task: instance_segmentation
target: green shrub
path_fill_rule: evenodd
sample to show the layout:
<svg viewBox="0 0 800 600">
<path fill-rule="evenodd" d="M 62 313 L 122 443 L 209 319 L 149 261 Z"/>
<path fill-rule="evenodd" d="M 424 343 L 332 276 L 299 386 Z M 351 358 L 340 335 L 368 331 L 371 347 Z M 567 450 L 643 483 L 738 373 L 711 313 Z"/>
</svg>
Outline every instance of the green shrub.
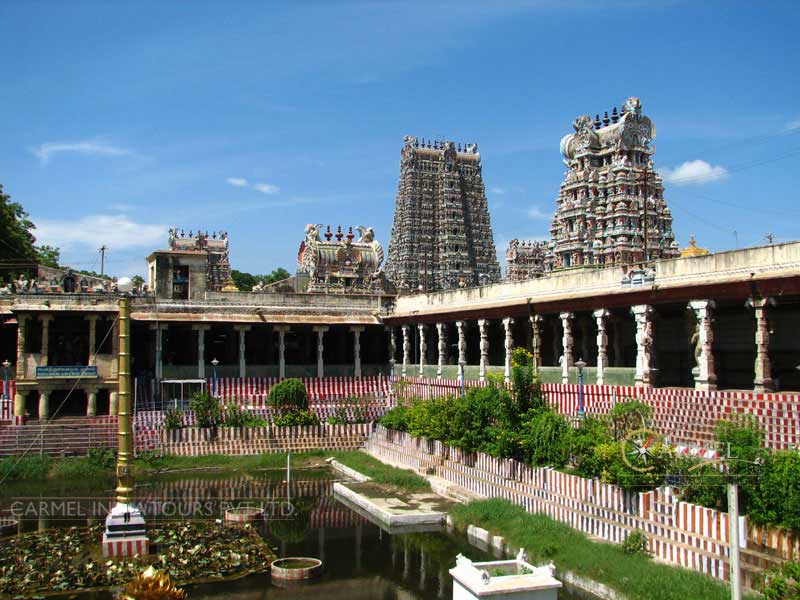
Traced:
<svg viewBox="0 0 800 600">
<path fill-rule="evenodd" d="M 281 381 L 272 387 L 269 394 L 269 402 L 275 409 L 282 410 L 300 410 L 304 411 L 308 409 L 309 400 L 307 391 L 300 379 L 290 378 Z"/>
<path fill-rule="evenodd" d="M 628 399 L 626 401 L 616 404 L 609 413 L 609 418 L 611 422 L 615 440 L 623 440 L 630 432 L 647 426 L 651 415 L 651 410 L 649 406 L 639 401 Z"/>
<path fill-rule="evenodd" d="M 408 431 L 408 410 L 406 406 L 403 405 L 399 405 L 387 411 L 384 415 L 379 418 L 378 422 L 386 428 L 401 431 Z"/>
<path fill-rule="evenodd" d="M 622 544 L 623 551 L 627 554 L 644 554 L 649 555 L 649 544 L 648 539 L 643 532 L 637 530 L 629 534 L 625 539 Z"/>
<path fill-rule="evenodd" d="M 759 523 L 765 523 L 777 525 L 796 532 L 800 532 L 800 454 L 796 450 L 776 452 L 766 458 L 761 468 L 753 503 L 748 513 L 751 519 Z"/>
<path fill-rule="evenodd" d="M 613 442 L 613 436 L 610 430 L 607 420 L 589 415 L 581 420 L 579 427 L 572 429 L 570 433 L 570 457 L 575 473 L 584 477 L 595 477 L 600 475 L 602 469 L 597 459 L 595 448 L 600 445 Z"/>
<path fill-rule="evenodd" d="M 758 495 L 758 482 L 760 477 L 761 465 L 770 454 L 760 445 L 764 433 L 751 415 L 739 415 L 730 419 L 718 421 L 716 425 L 716 437 L 721 446 L 720 452 L 726 457 L 727 472 L 729 479 L 739 485 L 739 496 L 740 512 L 747 515 L 756 505 L 756 499 Z"/>
<path fill-rule="evenodd" d="M 88 448 L 86 458 L 88 463 L 93 466 L 108 469 L 115 468 L 116 464 L 116 450 L 109 448 L 99 448 Z"/>
<path fill-rule="evenodd" d="M 448 434 L 446 442 L 466 452 L 475 452 L 481 450 L 485 443 L 489 441 L 490 428 L 494 423 L 500 403 L 500 396 L 508 392 L 492 387 L 470 388 L 463 397 L 452 398 L 452 412 L 448 414 Z"/>
<path fill-rule="evenodd" d="M 570 454 L 570 433 L 571 427 L 565 417 L 551 411 L 534 411 L 529 412 L 524 419 L 520 436 L 523 458 L 532 465 L 546 465 L 556 467 L 560 467 L 566 464 Z"/>
<path fill-rule="evenodd" d="M 170 407 L 165 410 L 163 414 L 163 428 L 168 431 L 180 429 L 183 427 L 183 411 L 174 407 Z"/>
<path fill-rule="evenodd" d="M 220 407 L 219 399 L 204 391 L 194 393 L 190 402 L 190 410 L 194 413 L 197 424 L 197 426 L 203 428 L 214 427 L 220 423 L 222 414 L 221 405 Z"/>
<path fill-rule="evenodd" d="M 45 479 L 54 460 L 46 455 L 35 455 L 31 454 L 23 457 L 11 456 L 0 458 L 0 480 L 5 481 L 16 481 Z"/>
<path fill-rule="evenodd" d="M 630 491 L 647 491 L 658 487 L 664 483 L 665 475 L 671 472 L 672 468 L 673 455 L 669 449 L 658 443 L 650 446 L 650 453 L 651 459 L 647 467 L 653 466 L 652 470 L 640 471 L 632 468 L 623 460 L 624 442 L 613 441 L 595 446 L 595 457 L 599 470 L 598 474 L 602 482 L 614 484 Z"/>
<path fill-rule="evenodd" d="M 444 441 L 448 440 L 451 434 L 452 419 L 456 408 L 456 401 L 453 396 L 428 400 L 417 400 L 412 403 L 407 412 L 408 430 L 412 435 L 430 439 Z"/>
<path fill-rule="evenodd" d="M 306 410 L 291 410 L 275 417 L 273 420 L 274 425 L 280 427 L 319 425 L 319 420 L 315 414 Z"/>
<path fill-rule="evenodd" d="M 767 600 L 800 600 L 800 562 L 794 561 L 785 561 L 779 566 L 773 567 L 765 572 L 760 590 Z"/>
<path fill-rule="evenodd" d="M 225 427 L 257 427 L 266 425 L 267 421 L 263 418 L 248 410 L 243 409 L 237 405 L 231 405 L 226 408 L 223 413 L 223 419 L 221 425 Z"/>
<path fill-rule="evenodd" d="M 517 347 L 512 351 L 511 362 L 511 378 L 514 398 L 520 415 L 533 408 L 542 410 L 546 408 L 546 403 L 542 394 L 540 378 L 536 375 L 533 360 L 533 355 L 525 348 Z"/>
</svg>

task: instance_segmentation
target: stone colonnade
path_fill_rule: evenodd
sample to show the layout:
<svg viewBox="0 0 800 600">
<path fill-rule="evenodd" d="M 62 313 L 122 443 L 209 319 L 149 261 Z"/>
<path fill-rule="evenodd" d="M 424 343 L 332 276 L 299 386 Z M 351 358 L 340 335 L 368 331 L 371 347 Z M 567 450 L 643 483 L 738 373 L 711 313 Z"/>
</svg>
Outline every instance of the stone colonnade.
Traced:
<svg viewBox="0 0 800 600">
<path fill-rule="evenodd" d="M 692 371 L 695 389 L 712 390 L 717 389 L 717 378 L 715 370 L 713 319 L 716 305 L 712 299 L 689 301 L 686 306 L 693 328 L 690 341 L 694 363 Z M 634 378 L 636 386 L 650 386 L 654 384 L 655 370 L 653 366 L 654 346 L 654 306 L 642 304 L 629 307 L 629 313 L 635 326 L 636 357 Z M 746 305 L 753 310 L 756 327 L 755 343 L 756 357 L 754 368 L 754 390 L 760 392 L 773 390 L 769 352 L 769 309 L 776 304 L 771 298 L 749 298 Z M 597 329 L 595 344 L 597 352 L 596 384 L 605 384 L 610 361 L 609 321 L 613 314 L 608 308 L 597 308 L 590 312 Z M 563 351 L 559 359 L 562 383 L 569 383 L 570 369 L 574 367 L 574 343 L 573 324 L 576 316 L 573 312 L 565 311 L 557 314 L 561 327 L 561 346 Z M 485 381 L 489 359 L 489 319 L 477 319 L 479 358 L 478 364 L 480 381 Z M 542 368 L 542 327 L 546 315 L 536 314 L 527 318 L 531 329 L 530 345 L 535 369 Z M 505 317 L 501 319 L 504 333 L 504 378 L 508 382 L 511 372 L 511 355 L 515 344 L 512 326 L 518 318 Z M 442 378 L 447 358 L 447 322 L 435 322 L 438 350 L 437 377 Z M 410 371 L 412 324 L 404 324 L 401 328 L 403 339 L 402 376 L 413 375 Z M 467 348 L 466 320 L 455 321 L 459 365 L 466 365 Z M 419 333 L 419 359 L 418 372 L 421 377 L 424 372 L 428 327 L 420 322 L 416 326 Z M 394 327 L 387 327 L 390 338 L 390 356 L 395 357 Z"/>
</svg>

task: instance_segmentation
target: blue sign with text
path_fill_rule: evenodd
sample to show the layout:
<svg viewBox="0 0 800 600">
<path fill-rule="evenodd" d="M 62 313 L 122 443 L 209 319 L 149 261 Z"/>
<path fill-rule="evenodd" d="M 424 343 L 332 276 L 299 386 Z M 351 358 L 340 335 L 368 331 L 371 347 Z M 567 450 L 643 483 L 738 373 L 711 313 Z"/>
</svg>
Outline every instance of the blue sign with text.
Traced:
<svg viewBox="0 0 800 600">
<path fill-rule="evenodd" d="M 97 366 L 93 365 L 89 366 L 36 366 L 36 379 L 58 378 L 63 379 L 88 378 L 95 378 L 99 377 Z"/>
</svg>

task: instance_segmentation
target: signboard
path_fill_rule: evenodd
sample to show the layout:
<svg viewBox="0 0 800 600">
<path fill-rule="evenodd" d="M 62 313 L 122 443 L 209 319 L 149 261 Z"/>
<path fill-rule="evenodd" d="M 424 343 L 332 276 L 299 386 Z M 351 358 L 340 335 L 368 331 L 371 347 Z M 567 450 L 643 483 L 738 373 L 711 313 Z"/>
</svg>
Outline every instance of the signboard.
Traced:
<svg viewBox="0 0 800 600">
<path fill-rule="evenodd" d="M 36 366 L 36 379 L 66 379 L 89 378 L 95 378 L 99 377 L 97 366 L 92 365 L 88 366 Z"/>
</svg>

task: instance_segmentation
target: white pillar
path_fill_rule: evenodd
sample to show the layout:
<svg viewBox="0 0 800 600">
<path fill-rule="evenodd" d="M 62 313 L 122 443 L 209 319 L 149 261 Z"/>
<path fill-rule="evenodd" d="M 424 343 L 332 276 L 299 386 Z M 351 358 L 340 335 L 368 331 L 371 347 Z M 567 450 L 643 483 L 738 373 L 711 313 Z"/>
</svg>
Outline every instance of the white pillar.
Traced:
<svg viewBox="0 0 800 600">
<path fill-rule="evenodd" d="M 446 324 L 442 323 L 437 323 L 436 326 L 437 331 L 438 351 L 437 374 L 437 378 L 440 379 L 443 377 L 443 369 L 446 362 L 447 347 Z"/>
<path fill-rule="evenodd" d="M 198 379 L 205 379 L 205 333 L 210 327 L 206 325 L 199 325 L 194 327 L 197 332 L 198 372 Z"/>
<path fill-rule="evenodd" d="M 636 332 L 635 337 L 637 346 L 637 350 L 635 374 L 635 382 L 636 386 L 651 386 L 650 376 L 653 336 L 652 329 L 652 317 L 653 309 L 648 305 L 636 305 L 631 307 L 631 312 L 635 318 L 636 328 Z"/>
<path fill-rule="evenodd" d="M 87 392 L 87 410 L 86 415 L 91 417 L 96 416 L 97 406 L 97 391 L 94 389 L 88 389 Z"/>
<path fill-rule="evenodd" d="M 45 366 L 49 364 L 49 332 L 50 322 L 53 320 L 54 316 L 45 314 L 46 315 L 40 315 L 39 318 L 42 324 L 41 333 L 42 331 L 41 346 L 41 353 L 39 365 Z"/>
<path fill-rule="evenodd" d="M 238 332 L 238 347 L 239 377 L 242 378 L 246 377 L 246 333 L 251 327 L 244 325 L 238 325 L 234 327 Z"/>
<path fill-rule="evenodd" d="M 278 332 L 279 340 L 279 354 L 278 358 L 279 366 L 279 378 L 284 379 L 286 375 L 285 348 L 286 348 L 285 341 L 285 335 L 290 329 L 290 325 L 274 325 L 274 330 Z"/>
<path fill-rule="evenodd" d="M 354 376 L 358 378 L 362 377 L 361 353 L 360 340 L 360 334 L 365 330 L 364 326 L 355 326 L 351 327 L 354 338 Z"/>
<path fill-rule="evenodd" d="M 96 339 L 97 323 L 98 315 L 88 315 L 84 317 L 88 322 L 89 355 L 87 365 L 96 365 L 97 340 Z"/>
<path fill-rule="evenodd" d="M 404 377 L 406 377 L 408 368 L 410 353 L 410 325 L 402 325 L 403 343 L 403 352 L 402 375 Z"/>
<path fill-rule="evenodd" d="M 596 382 L 599 386 L 604 384 L 604 379 L 605 371 L 608 366 L 608 360 L 607 349 L 608 337 L 606 331 L 606 319 L 610 314 L 608 310 L 600 308 L 593 311 L 593 315 L 596 321 L 597 327 L 597 347 L 598 351 L 597 358 L 597 367 Z"/>
<path fill-rule="evenodd" d="M 486 370 L 488 363 L 488 351 L 489 347 L 487 321 L 486 319 L 479 319 L 478 324 L 480 336 L 480 352 L 479 375 L 480 381 L 485 381 L 486 374 Z"/>
<path fill-rule="evenodd" d="M 511 369 L 511 357 L 513 349 L 513 335 L 512 326 L 514 321 L 511 317 L 502 319 L 505 332 L 505 357 L 504 378 L 507 383 L 510 381 Z"/>
<path fill-rule="evenodd" d="M 465 330 L 465 321 L 457 321 L 456 325 L 458 336 L 458 361 L 460 365 L 466 365 L 466 356 L 467 348 Z"/>
<path fill-rule="evenodd" d="M 154 331 L 154 357 L 155 365 L 154 363 L 155 379 L 159 382 L 163 377 L 163 331 L 167 326 L 164 324 L 153 324 L 149 327 Z"/>
<path fill-rule="evenodd" d="M 693 337 L 695 352 L 696 365 L 692 372 L 694 377 L 695 389 L 704 390 L 713 390 L 717 387 L 716 383 L 717 379 L 715 372 L 714 358 L 712 348 L 713 341 L 712 312 L 715 307 L 713 300 L 699 300 L 689 302 L 689 307 L 694 313 L 696 325 Z"/>
<path fill-rule="evenodd" d="M 396 359 L 396 338 L 395 334 L 396 332 L 396 328 L 387 326 L 385 329 L 388 334 L 388 347 L 389 361 Z"/>
<path fill-rule="evenodd" d="M 541 325 L 544 319 L 543 315 L 534 315 L 534 316 L 529 317 L 532 329 L 532 349 L 534 372 L 538 373 L 541 366 Z"/>
<path fill-rule="evenodd" d="M 425 336 L 425 324 L 418 324 L 419 340 L 419 351 L 420 355 L 419 368 L 419 376 L 422 377 L 424 376 L 424 371 L 425 361 L 427 346 Z"/>
<path fill-rule="evenodd" d="M 572 322 L 574 314 L 570 312 L 561 312 L 560 317 L 562 324 L 562 357 L 561 361 L 562 373 L 562 383 L 565 384 L 569 383 L 569 371 L 573 364 L 573 345 Z"/>
<path fill-rule="evenodd" d="M 39 418 L 40 420 L 44 420 L 48 419 L 49 415 L 49 391 L 39 391 L 39 405 L 38 403 Z"/>
<path fill-rule="evenodd" d="M 317 334 L 317 378 L 324 378 L 324 333 L 330 328 L 327 326 L 314 326 L 313 329 Z"/>
<path fill-rule="evenodd" d="M 769 355 L 769 349 L 770 335 L 767 308 L 774 305 L 774 300 L 770 298 L 751 298 L 748 303 L 754 310 L 756 322 L 756 332 L 755 336 L 756 352 L 754 380 L 754 391 L 760 393 L 771 391 L 775 388 L 771 373 L 771 363 Z"/>
</svg>

